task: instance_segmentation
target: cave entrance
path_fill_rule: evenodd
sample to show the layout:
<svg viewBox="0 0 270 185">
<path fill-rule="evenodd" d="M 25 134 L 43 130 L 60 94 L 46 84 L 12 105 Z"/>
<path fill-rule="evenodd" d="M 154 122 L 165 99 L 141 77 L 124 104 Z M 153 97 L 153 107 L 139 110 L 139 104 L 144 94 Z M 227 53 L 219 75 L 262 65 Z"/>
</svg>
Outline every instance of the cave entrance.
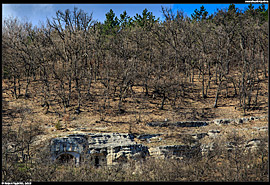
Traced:
<svg viewBox="0 0 270 185">
<path fill-rule="evenodd" d="M 75 162 L 74 158 L 75 160 L 75 157 L 73 155 L 65 153 L 66 154 L 62 154 L 57 157 L 57 160 L 58 162 L 64 164 L 62 163 L 66 163 Z"/>
<path fill-rule="evenodd" d="M 99 157 L 97 155 L 95 158 L 95 165 L 96 167 L 100 166 L 99 161 Z"/>
</svg>

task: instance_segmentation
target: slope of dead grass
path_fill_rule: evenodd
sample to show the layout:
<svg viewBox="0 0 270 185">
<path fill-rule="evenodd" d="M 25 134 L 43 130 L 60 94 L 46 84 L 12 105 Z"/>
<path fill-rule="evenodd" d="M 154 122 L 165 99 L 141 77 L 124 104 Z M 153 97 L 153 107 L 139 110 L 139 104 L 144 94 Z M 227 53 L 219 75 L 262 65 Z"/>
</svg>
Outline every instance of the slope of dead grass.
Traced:
<svg viewBox="0 0 270 185">
<path fill-rule="evenodd" d="M 44 128 L 44 134 L 48 135 L 52 134 L 55 135 L 66 132 L 117 132 L 124 133 L 131 132 L 137 134 L 147 134 L 161 133 L 166 135 L 177 136 L 177 134 L 194 133 L 206 132 L 211 129 L 218 129 L 225 134 L 228 130 L 239 129 L 243 127 L 252 129 L 255 126 L 267 126 L 267 121 L 261 121 L 251 122 L 240 125 L 219 126 L 211 124 L 205 127 L 194 128 L 156 128 L 147 126 L 146 123 L 153 121 L 163 121 L 166 119 L 173 122 L 179 121 L 192 120 L 210 121 L 219 118 L 237 118 L 244 117 L 242 109 L 238 107 L 238 98 L 225 98 L 225 90 L 222 90 L 220 96 L 217 109 L 212 107 L 215 99 L 216 85 L 211 82 L 211 87 L 208 92 L 208 98 L 202 99 L 200 93 L 201 83 L 196 74 L 194 83 L 195 91 L 190 94 L 188 98 L 176 102 L 176 107 L 173 108 L 167 100 L 165 103 L 164 110 L 159 109 L 161 98 L 154 99 L 143 97 L 143 88 L 139 86 L 133 86 L 136 98 L 126 98 L 124 104 L 125 113 L 121 114 L 115 114 L 113 110 L 118 104 L 117 98 L 107 100 L 108 109 L 104 112 L 100 112 L 98 107 L 104 102 L 101 95 L 103 92 L 101 83 L 94 83 L 92 92 L 97 98 L 93 101 L 84 102 L 82 109 L 83 112 L 78 115 L 73 113 L 71 108 L 67 111 L 71 113 L 69 122 L 64 122 L 63 117 L 53 112 L 55 111 L 62 112 L 60 105 L 52 105 L 51 112 L 45 115 L 41 103 L 40 91 L 38 88 L 38 82 L 33 82 L 30 86 L 31 98 L 28 99 L 20 98 L 16 100 L 12 98 L 9 90 L 6 90 L 10 84 L 6 81 L 2 79 L 2 84 L 4 90 L 2 94 L 3 110 L 12 113 L 8 115 L 3 113 L 3 121 L 8 123 L 9 121 L 17 122 L 21 120 L 18 110 L 23 109 L 29 110 L 23 113 L 25 117 L 23 125 L 32 122 L 36 123 L 40 125 Z M 247 111 L 246 116 L 256 116 L 267 115 L 268 111 L 268 83 L 266 79 L 261 85 L 261 92 L 259 97 L 260 107 L 258 110 Z M 59 122 L 62 127 L 67 129 L 56 130 L 55 125 Z M 166 139 L 168 143 L 178 142 L 172 137 Z M 231 86 L 228 91 L 233 91 Z M 163 144 L 166 140 L 162 140 Z"/>
</svg>

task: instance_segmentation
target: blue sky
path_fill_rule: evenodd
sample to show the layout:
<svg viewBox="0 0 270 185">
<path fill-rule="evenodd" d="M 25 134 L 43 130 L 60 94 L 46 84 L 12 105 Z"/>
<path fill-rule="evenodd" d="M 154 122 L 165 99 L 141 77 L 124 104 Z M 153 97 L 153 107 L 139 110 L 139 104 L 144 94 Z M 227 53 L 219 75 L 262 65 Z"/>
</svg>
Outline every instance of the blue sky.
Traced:
<svg viewBox="0 0 270 185">
<path fill-rule="evenodd" d="M 217 10 L 217 8 L 221 9 L 222 8 L 227 8 L 230 4 L 2 4 L 2 19 L 10 16 L 14 17 L 18 17 L 19 19 L 24 20 L 31 21 L 34 25 L 38 25 L 40 21 L 41 22 L 45 22 L 46 18 L 50 18 L 54 16 L 56 11 L 61 10 L 63 11 L 67 9 L 73 10 L 74 6 L 78 8 L 83 10 L 88 13 L 93 13 L 93 19 L 99 21 L 103 22 L 105 19 L 105 14 L 111 9 L 114 11 L 117 17 L 126 10 L 128 15 L 132 17 L 136 15 L 136 13 L 141 14 L 144 9 L 146 8 L 153 13 L 154 16 L 162 18 L 161 8 L 162 6 L 167 7 L 171 7 L 175 12 L 177 9 L 181 9 L 187 14 L 185 15 L 189 16 L 193 13 L 195 9 L 199 9 L 203 5 L 208 12 L 212 13 Z M 236 7 L 243 10 L 248 7 L 248 4 L 236 4 Z M 261 4 L 254 4 L 254 7 L 256 8 Z M 268 6 L 266 3 L 266 9 Z"/>
</svg>

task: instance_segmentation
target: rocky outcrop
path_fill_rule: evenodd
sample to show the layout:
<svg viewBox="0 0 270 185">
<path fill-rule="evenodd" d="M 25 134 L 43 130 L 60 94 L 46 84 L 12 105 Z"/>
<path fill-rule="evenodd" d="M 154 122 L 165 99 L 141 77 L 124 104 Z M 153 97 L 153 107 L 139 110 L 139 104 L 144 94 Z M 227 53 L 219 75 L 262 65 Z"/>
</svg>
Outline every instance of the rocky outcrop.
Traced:
<svg viewBox="0 0 270 185">
<path fill-rule="evenodd" d="M 88 144 L 87 139 L 88 138 L 84 135 L 78 134 L 76 135 L 70 135 L 66 137 L 55 138 L 51 140 L 50 147 L 51 145 L 50 150 L 52 155 L 52 159 L 54 160 L 59 159 L 64 156 L 68 155 L 75 159 L 75 161 L 77 164 L 80 160 L 80 156 L 84 154 L 86 152 Z"/>
<path fill-rule="evenodd" d="M 247 117 L 232 119 L 226 119 L 228 118 L 222 119 L 217 119 L 213 120 L 214 123 L 219 125 L 235 123 L 236 124 L 240 124 L 245 123 L 249 121 L 257 120 L 262 119 L 267 117 L 265 116 L 259 116 L 261 117 L 254 116 L 250 116 L 252 117 Z"/>
<path fill-rule="evenodd" d="M 253 127 L 253 128 L 258 130 L 259 131 L 268 131 L 268 127 Z"/>
<path fill-rule="evenodd" d="M 231 142 L 225 143 L 220 147 L 225 147 L 222 149 L 224 149 L 230 152 L 234 151 L 238 149 L 242 151 L 251 151 L 251 152 L 259 148 L 260 147 L 266 147 L 267 149 L 268 145 L 267 142 L 265 142 L 259 139 L 254 138 L 254 139 L 249 140 L 241 143 Z M 201 144 L 200 146 L 202 155 L 205 155 L 209 153 L 210 152 L 215 150 L 217 146 L 214 142 L 212 142 L 205 144 Z"/>
<path fill-rule="evenodd" d="M 208 154 L 210 152 L 214 150 L 215 148 L 214 143 L 212 142 L 207 144 L 202 144 L 200 145 L 201 151 L 201 153 L 203 156 Z"/>
<path fill-rule="evenodd" d="M 149 147 L 137 143 L 134 141 L 152 143 L 156 146 L 157 142 L 163 142 L 167 136 L 162 134 L 145 134 L 137 135 L 135 141 L 135 136 L 133 134 L 123 133 L 91 133 L 83 132 L 61 136 L 50 140 L 50 148 L 52 160 L 64 161 L 72 159 L 77 165 L 82 161 L 86 160 L 96 166 L 103 165 L 111 165 L 126 161 L 130 159 L 142 159 L 149 155 L 153 157 L 170 158 L 178 158 L 198 156 L 206 154 L 210 151 L 216 150 L 213 142 L 207 143 L 200 142 L 199 140 L 207 136 L 211 139 L 217 139 L 222 132 L 216 129 L 214 130 L 209 130 L 205 132 L 192 134 L 193 133 L 184 133 L 195 142 L 189 142 L 185 139 L 183 139 L 184 143 L 179 145 L 166 145 L 147 148 Z M 162 122 L 151 122 L 146 125 L 156 127 L 169 127 L 173 126 L 178 127 L 198 127 L 207 125 L 211 122 L 205 121 L 195 121 L 173 122 L 166 121 Z M 240 146 L 239 143 L 224 143 L 225 148 L 230 152 L 236 148 L 243 147 L 248 150 L 254 150 L 263 144 L 260 140 L 253 139 Z M 250 118 L 228 119 L 217 119 L 212 122 L 220 125 L 233 123 L 243 123 L 248 121 L 261 119 L 265 117 L 248 117 Z M 261 131 L 268 131 L 268 127 L 251 127 L 254 129 Z M 37 146 L 41 141 L 41 137 L 34 142 Z M 241 129 L 249 129 L 247 128 L 238 128 Z"/>
<path fill-rule="evenodd" d="M 164 134 L 141 134 L 143 135 L 138 135 L 136 138 L 141 141 L 145 141 L 149 143 L 154 142 L 158 142 L 162 140 L 162 138 L 160 136 Z"/>
<path fill-rule="evenodd" d="M 83 134 L 73 134 L 58 138 L 51 139 L 51 152 L 53 160 L 62 159 L 64 156 L 69 155 L 69 158 L 75 158 L 75 163 L 78 164 L 82 160 L 87 160 L 94 165 L 98 166 L 101 165 L 108 165 L 113 164 L 120 161 L 125 161 L 132 158 L 144 158 L 148 153 L 148 147 L 135 143 L 133 134 L 111 133 L 87 133 Z"/>
<path fill-rule="evenodd" d="M 173 122 L 169 122 L 163 121 L 165 122 L 153 122 L 147 123 L 148 126 L 155 127 L 167 127 L 171 126 L 176 127 L 197 127 L 206 126 L 211 122 L 205 121 L 189 121 Z"/>
<path fill-rule="evenodd" d="M 198 133 L 190 135 L 194 138 L 194 139 L 199 140 L 205 137 L 205 136 L 209 136 L 208 135 L 207 133 Z"/>
<path fill-rule="evenodd" d="M 208 132 L 200 133 L 193 134 L 191 135 L 194 139 L 199 140 L 207 136 L 213 138 L 217 136 L 219 133 L 220 135 L 220 130 L 209 130 Z"/>
<path fill-rule="evenodd" d="M 247 140 L 245 147 L 246 149 L 250 150 L 254 150 L 260 146 L 261 146 L 263 142 L 259 139 L 252 139 L 248 141 Z"/>
<path fill-rule="evenodd" d="M 217 136 L 220 132 L 220 130 L 209 130 L 207 133 L 208 136 L 213 138 Z"/>
<path fill-rule="evenodd" d="M 256 116 L 252 116 L 250 117 L 246 117 L 233 119 L 229 118 L 220 119 L 216 119 L 212 121 L 181 121 L 177 122 L 163 121 L 156 121 L 150 122 L 146 124 L 147 126 L 156 127 L 197 127 L 206 126 L 210 124 L 210 123 L 214 123 L 220 125 L 234 123 L 238 124 L 245 123 L 249 121 L 262 119 L 268 117 L 266 116 L 259 116 L 261 117 Z"/>
<path fill-rule="evenodd" d="M 57 138 L 51 139 L 51 152 L 53 160 L 59 160 L 63 158 L 68 155 L 70 159 L 75 159 L 75 163 L 78 164 L 82 161 L 87 161 L 93 165 L 99 166 L 100 165 L 111 165 L 116 164 L 120 162 L 124 162 L 131 159 L 140 159 L 144 158 L 149 155 L 153 157 L 172 158 L 177 158 L 197 156 L 200 155 L 200 147 L 198 143 L 178 145 L 166 145 L 155 147 L 148 148 L 148 147 L 141 144 L 137 144 L 134 140 L 134 135 L 130 134 L 118 133 L 86 133 L 84 134 L 72 134 L 65 136 Z M 145 134 L 137 136 L 137 139 L 144 140 L 148 140 L 152 138 L 159 138 L 160 134 Z"/>
<path fill-rule="evenodd" d="M 154 147 L 149 148 L 149 152 L 150 156 L 161 158 L 180 158 L 180 159 L 184 157 L 186 158 L 190 158 L 196 156 L 196 157 L 201 156 L 201 151 L 199 143 L 196 143 L 192 145 L 166 145 L 162 146 Z"/>
</svg>

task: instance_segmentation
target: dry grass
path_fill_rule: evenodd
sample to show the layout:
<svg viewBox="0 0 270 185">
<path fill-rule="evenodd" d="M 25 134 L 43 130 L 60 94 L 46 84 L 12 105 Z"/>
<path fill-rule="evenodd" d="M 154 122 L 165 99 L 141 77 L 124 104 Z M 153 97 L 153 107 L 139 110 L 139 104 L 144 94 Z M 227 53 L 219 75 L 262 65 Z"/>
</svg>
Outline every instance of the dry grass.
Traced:
<svg viewBox="0 0 270 185">
<path fill-rule="evenodd" d="M 29 127 L 29 124 L 41 126 L 43 132 L 37 136 L 35 141 L 31 149 L 34 151 L 45 144 L 48 139 L 58 137 L 70 133 L 92 132 L 95 133 L 106 132 L 133 133 L 135 136 L 139 134 L 163 134 L 157 139 L 152 139 L 151 142 L 135 139 L 136 143 L 141 143 L 149 147 L 154 147 L 164 145 L 176 145 L 187 144 L 188 141 L 192 142 L 192 134 L 206 133 L 210 130 L 218 130 L 221 132 L 214 137 L 206 136 L 198 141 L 203 144 L 215 143 L 222 147 L 236 136 L 245 142 L 252 139 L 261 138 L 268 138 L 268 132 L 256 129 L 255 127 L 268 127 L 268 118 L 252 121 L 241 124 L 217 125 L 213 123 L 206 126 L 198 127 L 150 127 L 145 124 L 154 121 L 164 121 L 165 118 L 172 122 L 190 120 L 206 120 L 210 121 L 219 118 L 238 118 L 243 117 L 242 109 L 236 108 L 239 101 L 235 98 L 224 98 L 223 94 L 219 100 L 219 108 L 212 108 L 214 100 L 215 86 L 213 85 L 209 92 L 209 97 L 205 99 L 201 99 L 199 94 L 193 94 L 184 101 L 179 100 L 176 104 L 178 109 L 174 109 L 167 101 L 163 110 L 159 110 L 160 99 L 142 98 L 139 96 L 133 99 L 127 97 L 124 105 L 125 113 L 121 114 L 116 114 L 114 110 L 118 102 L 117 100 L 109 99 L 111 108 L 103 112 L 103 116 L 99 111 L 99 105 L 103 103 L 101 85 L 100 83 L 93 84 L 93 92 L 96 96 L 95 100 L 86 102 L 82 108 L 82 112 L 78 115 L 73 113 L 73 109 L 68 109 L 69 116 L 68 122 L 64 117 L 53 112 L 53 109 L 60 112 L 63 110 L 57 105 L 53 105 L 51 112 L 44 114 L 44 110 L 41 106 L 41 98 L 36 83 L 31 85 L 30 91 L 38 93 L 29 99 L 20 98 L 15 100 L 11 96 L 7 90 L 3 90 L 3 116 L 2 118 L 3 124 L 10 124 L 15 131 L 22 126 Z M 132 162 L 124 166 L 95 168 L 88 165 L 82 164 L 78 169 L 71 166 L 59 166 L 51 165 L 47 162 L 43 164 L 39 160 L 34 163 L 41 164 L 29 169 L 33 179 L 39 181 L 134 181 L 249 181 L 267 181 L 269 177 L 265 174 L 268 158 L 262 159 L 260 151 L 255 155 L 249 155 L 234 156 L 233 161 L 230 155 L 221 149 L 214 151 L 214 156 L 188 161 L 182 161 L 154 159 L 148 159 L 143 162 Z M 259 116 L 266 115 L 268 110 L 267 82 L 262 84 L 262 94 L 259 98 L 261 105 L 259 110 L 248 111 L 246 116 Z M 135 94 L 139 95 L 143 93 L 142 87 L 134 87 Z M 20 172 L 13 180 L 17 178 L 21 181 L 26 178 L 24 173 Z M 59 123 L 68 129 L 57 129 L 56 126 Z M 3 89 L 8 88 L 8 83 L 3 81 Z M 196 78 L 195 85 L 200 88 L 200 84 Z M 240 163 L 237 163 L 239 157 L 245 157 L 245 159 L 241 158 Z M 236 177 L 238 174 L 240 178 Z"/>
<path fill-rule="evenodd" d="M 2 109 L 12 112 L 14 123 L 20 119 L 16 116 L 16 110 L 23 109 L 29 109 L 32 114 L 27 114 L 27 119 L 23 120 L 25 125 L 30 120 L 39 124 L 45 128 L 45 134 L 57 134 L 67 132 L 72 132 L 79 131 L 78 128 L 85 131 L 92 132 L 119 132 L 123 133 L 130 132 L 137 134 L 153 133 L 174 134 L 196 133 L 205 132 L 211 129 L 221 129 L 224 134 L 225 130 L 239 129 L 242 127 L 250 128 L 257 125 L 267 125 L 266 122 L 257 121 L 241 125 L 219 126 L 213 125 L 197 128 L 157 128 L 146 126 L 146 123 L 153 121 L 163 121 L 167 119 L 172 122 L 190 120 L 206 120 L 210 121 L 217 118 L 238 118 L 243 117 L 243 110 L 238 107 L 238 98 L 225 98 L 224 94 L 225 90 L 221 92 L 217 108 L 212 108 L 214 102 L 216 85 L 211 82 L 211 87 L 208 92 L 208 98 L 202 99 L 200 93 L 201 84 L 197 74 L 195 75 L 194 84 L 195 91 L 190 94 L 188 98 L 176 102 L 174 109 L 168 101 L 165 102 L 164 110 L 160 110 L 159 107 L 161 100 L 160 98 L 152 99 L 143 96 L 143 87 L 134 85 L 133 90 L 135 93 L 134 97 L 125 99 L 124 105 L 125 113 L 116 115 L 115 111 L 118 105 L 118 101 L 117 97 L 113 99 L 109 98 L 106 103 L 111 107 L 101 113 L 99 110 L 100 105 L 105 101 L 102 98 L 102 84 L 98 82 L 93 83 L 92 94 L 96 99 L 83 102 L 82 113 L 78 115 L 74 113 L 72 108 L 67 110 L 70 115 L 68 123 L 64 117 L 55 113 L 64 111 L 58 104 L 52 104 L 48 114 L 44 114 L 44 110 L 41 106 L 41 99 L 39 87 L 39 82 L 33 82 L 30 86 L 31 98 L 27 99 L 20 98 L 16 100 L 12 98 L 9 90 L 3 90 L 3 100 L 6 104 Z M 260 109 L 247 111 L 247 116 L 256 116 L 267 115 L 268 107 L 268 83 L 266 79 L 261 85 L 262 89 L 258 100 L 261 104 Z M 57 130 L 55 126 L 58 122 L 68 129 Z M 8 89 L 9 84 L 6 80 L 2 80 L 3 84 L 3 89 Z M 5 114 L 2 119 L 6 122 L 12 121 Z M 228 91 L 233 91 L 231 86 Z M 174 140 L 166 140 L 171 143 Z"/>
</svg>

